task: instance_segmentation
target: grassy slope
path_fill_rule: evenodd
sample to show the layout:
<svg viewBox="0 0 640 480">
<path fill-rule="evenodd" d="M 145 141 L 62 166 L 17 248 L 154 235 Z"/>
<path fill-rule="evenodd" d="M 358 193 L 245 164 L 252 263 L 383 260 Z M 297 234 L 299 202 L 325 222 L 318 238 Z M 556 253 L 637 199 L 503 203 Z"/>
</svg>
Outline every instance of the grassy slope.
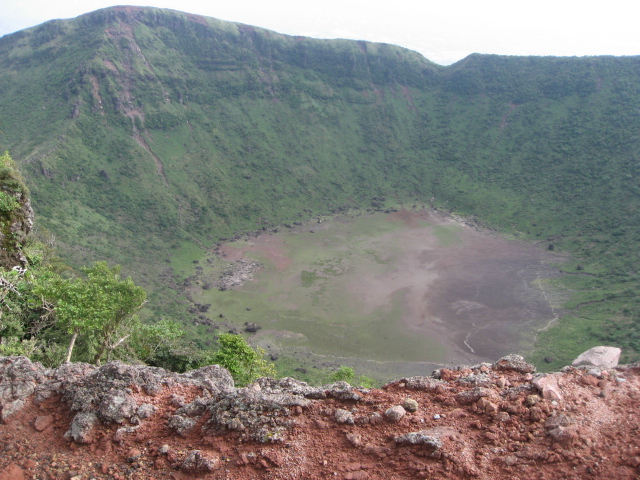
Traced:
<svg viewBox="0 0 640 480">
<path fill-rule="evenodd" d="M 549 354 L 561 361 L 588 346 L 607 340 L 640 351 L 636 330 L 637 302 L 638 186 L 640 61 L 636 58 L 522 58 L 474 55 L 448 68 L 438 67 L 413 52 L 391 46 L 348 41 L 325 41 L 287 37 L 264 30 L 158 9 L 115 8 L 103 10 L 68 21 L 56 21 L 0 39 L 0 143 L 21 163 L 32 192 L 40 224 L 54 232 L 63 251 L 78 265 L 99 257 L 124 264 L 127 271 L 155 292 L 150 303 L 157 315 L 185 316 L 174 282 L 218 238 L 346 208 L 393 202 L 430 201 L 462 214 L 472 215 L 515 236 L 553 243 L 577 255 L 581 274 L 565 282 L 583 302 L 574 319 L 542 334 L 536 358 Z"/>
</svg>

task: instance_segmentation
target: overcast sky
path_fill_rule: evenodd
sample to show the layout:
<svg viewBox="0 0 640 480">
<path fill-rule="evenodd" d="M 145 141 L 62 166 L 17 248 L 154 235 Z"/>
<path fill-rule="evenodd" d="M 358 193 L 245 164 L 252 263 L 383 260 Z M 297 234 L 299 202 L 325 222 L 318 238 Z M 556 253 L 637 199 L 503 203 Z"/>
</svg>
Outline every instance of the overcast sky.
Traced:
<svg viewBox="0 0 640 480">
<path fill-rule="evenodd" d="M 372 0 L 156 0 L 151 2 L 138 1 L 134 4 L 174 9 L 267 28 L 281 33 L 322 38 L 348 38 L 396 44 L 418 51 L 431 60 L 444 65 L 453 63 L 474 52 L 513 55 L 552 55 L 567 56 L 600 55 L 640 55 L 640 26 L 638 22 L 640 8 L 631 0 L 588 1 L 562 0 L 389 0 L 384 2 Z M 104 0 L 0 0 L 0 36 L 39 24 L 51 19 L 73 17 L 98 9 L 122 3 Z"/>
</svg>

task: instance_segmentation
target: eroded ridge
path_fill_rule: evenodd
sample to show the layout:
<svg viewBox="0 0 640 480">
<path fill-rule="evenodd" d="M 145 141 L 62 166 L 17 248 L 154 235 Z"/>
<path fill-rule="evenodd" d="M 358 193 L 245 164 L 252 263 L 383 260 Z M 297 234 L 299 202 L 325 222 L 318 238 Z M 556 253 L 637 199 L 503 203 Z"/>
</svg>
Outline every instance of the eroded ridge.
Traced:
<svg viewBox="0 0 640 480">
<path fill-rule="evenodd" d="M 0 429 L 0 478 L 157 479 L 310 479 L 469 478 L 492 479 L 533 478 L 638 478 L 640 454 L 635 413 L 640 403 L 640 364 L 609 368 L 584 365 L 549 374 L 535 374 L 535 368 L 514 354 L 492 363 L 437 370 L 432 375 L 404 378 L 378 389 L 355 388 L 343 382 L 316 388 L 294 379 L 262 379 L 246 388 L 236 388 L 227 371 L 214 365 L 180 375 L 150 367 L 113 362 L 100 367 L 84 364 L 68 364 L 51 371 L 21 356 L 0 358 L 0 414 L 4 424 Z"/>
</svg>

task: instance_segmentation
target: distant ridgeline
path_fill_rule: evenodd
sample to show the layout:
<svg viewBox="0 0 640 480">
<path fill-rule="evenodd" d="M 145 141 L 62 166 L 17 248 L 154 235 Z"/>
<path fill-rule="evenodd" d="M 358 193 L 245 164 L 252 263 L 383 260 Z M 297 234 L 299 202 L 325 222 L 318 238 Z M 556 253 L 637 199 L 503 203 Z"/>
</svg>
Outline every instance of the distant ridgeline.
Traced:
<svg viewBox="0 0 640 480">
<path fill-rule="evenodd" d="M 99 258 L 121 263 L 128 275 L 157 291 L 168 291 L 167 258 L 189 245 L 198 250 L 223 237 L 352 208 L 427 205 L 478 218 L 482 223 L 573 255 L 576 260 L 561 267 L 572 273 L 563 281 L 575 294 L 567 307 L 579 307 L 573 321 L 560 322 L 553 334 L 578 344 L 577 353 L 604 340 L 623 347 L 633 359 L 640 350 L 638 294 L 640 203 L 640 57 L 597 57 L 571 58 L 473 55 L 449 67 L 438 66 L 417 53 L 396 46 L 345 40 L 320 40 L 282 35 L 266 30 L 173 11 L 149 8 L 113 7 L 68 20 L 54 21 L 0 38 L 0 146 L 19 163 L 30 189 L 39 224 L 53 232 L 64 255 L 77 266 Z M 154 302 L 157 314 L 180 314 L 180 304 Z M 546 337 L 542 334 L 537 355 L 544 355 Z"/>
</svg>

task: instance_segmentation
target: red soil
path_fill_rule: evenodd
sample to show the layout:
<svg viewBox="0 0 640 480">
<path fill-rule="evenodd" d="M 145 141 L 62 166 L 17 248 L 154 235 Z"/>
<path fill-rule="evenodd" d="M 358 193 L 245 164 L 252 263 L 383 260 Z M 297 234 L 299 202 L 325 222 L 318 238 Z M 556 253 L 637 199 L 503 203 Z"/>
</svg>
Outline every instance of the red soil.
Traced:
<svg viewBox="0 0 640 480">
<path fill-rule="evenodd" d="M 374 480 L 478 478 L 483 479 L 636 479 L 640 474 L 640 448 L 637 413 L 640 405 L 640 365 L 605 371 L 598 377 L 574 368 L 556 376 L 562 397 L 554 402 L 551 395 L 546 398 L 531 383 L 532 375 L 488 366 L 457 371 L 441 370 L 442 382 L 434 386 L 410 380 L 392 383 L 380 390 L 362 391 L 360 401 L 314 400 L 309 407 L 291 407 L 292 426 L 279 443 L 256 443 L 240 439 L 240 432 L 228 432 L 216 436 L 204 435 L 198 426 L 183 438 L 168 430 L 165 421 L 176 410 L 170 396 L 177 393 L 190 401 L 198 391 L 164 391 L 152 398 L 138 392 L 139 400 L 153 404 L 160 409 L 135 432 L 118 438 L 114 435 L 118 425 L 99 425 L 91 444 L 79 445 L 63 438 L 73 416 L 67 404 L 54 397 L 38 405 L 29 400 L 26 406 L 0 427 L 0 480 L 43 479 L 145 479 L 235 479 L 369 479 Z M 441 439 L 444 445 L 435 451 L 422 445 L 400 445 L 393 440 L 396 436 L 422 430 Z M 409 412 L 397 422 L 385 420 L 383 413 L 391 406 L 402 405 L 409 396 L 419 404 L 416 412 Z M 185 468 L 187 457 L 208 459 L 208 468 Z M 336 422 L 336 409 L 352 412 L 354 424 Z M 456 380 L 464 377 L 479 380 L 480 389 Z M 478 400 L 467 393 L 475 391 L 485 395 Z M 565 425 L 555 429 L 553 422 Z"/>
</svg>

